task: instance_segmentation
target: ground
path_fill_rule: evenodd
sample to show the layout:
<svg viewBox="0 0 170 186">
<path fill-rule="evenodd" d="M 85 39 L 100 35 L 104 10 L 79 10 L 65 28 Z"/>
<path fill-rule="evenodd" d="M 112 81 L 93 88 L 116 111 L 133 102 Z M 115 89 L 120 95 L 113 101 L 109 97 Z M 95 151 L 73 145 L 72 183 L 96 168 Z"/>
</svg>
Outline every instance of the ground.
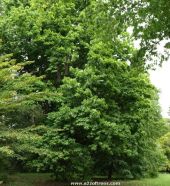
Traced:
<svg viewBox="0 0 170 186">
<path fill-rule="evenodd" d="M 2 184 L 2 186 L 64 186 L 62 185 L 67 186 L 70 184 L 62 184 L 58 182 L 53 181 L 53 178 L 48 174 L 22 173 L 19 174 L 11 175 L 9 178 L 10 182 L 6 184 Z M 159 177 L 150 179 L 146 179 L 129 181 L 122 181 L 120 182 L 120 186 L 170 186 L 170 174 L 160 174 Z"/>
<path fill-rule="evenodd" d="M 123 186 L 170 186 L 170 174 L 158 174 L 160 175 L 156 178 L 145 179 L 139 180 L 137 180 L 124 182 L 120 185 Z"/>
</svg>

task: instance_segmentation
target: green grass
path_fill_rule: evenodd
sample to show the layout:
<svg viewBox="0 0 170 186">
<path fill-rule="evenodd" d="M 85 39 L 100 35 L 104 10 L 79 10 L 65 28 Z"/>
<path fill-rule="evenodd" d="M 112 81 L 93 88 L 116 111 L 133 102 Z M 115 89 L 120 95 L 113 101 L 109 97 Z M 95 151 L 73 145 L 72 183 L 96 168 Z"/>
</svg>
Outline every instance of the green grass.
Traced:
<svg viewBox="0 0 170 186">
<path fill-rule="evenodd" d="M 156 178 L 152 178 L 139 180 L 127 181 L 121 182 L 121 186 L 170 186 L 170 174 L 158 174 L 160 175 Z"/>
<path fill-rule="evenodd" d="M 10 175 L 9 178 L 9 183 L 3 184 L 3 186 L 34 186 L 38 185 L 43 182 L 50 180 L 52 180 L 51 176 L 50 174 L 38 173 L 17 173 L 19 174 Z"/>
<path fill-rule="evenodd" d="M 56 182 L 53 181 L 50 175 L 51 174 L 37 173 L 20 173 L 12 175 L 9 178 L 9 183 L 5 184 L 2 185 L 4 186 L 59 186 L 60 184 Z M 121 183 L 120 186 L 170 186 L 170 174 L 160 174 L 159 177 L 155 178 L 145 179 L 139 180 L 123 181 L 119 182 Z"/>
</svg>

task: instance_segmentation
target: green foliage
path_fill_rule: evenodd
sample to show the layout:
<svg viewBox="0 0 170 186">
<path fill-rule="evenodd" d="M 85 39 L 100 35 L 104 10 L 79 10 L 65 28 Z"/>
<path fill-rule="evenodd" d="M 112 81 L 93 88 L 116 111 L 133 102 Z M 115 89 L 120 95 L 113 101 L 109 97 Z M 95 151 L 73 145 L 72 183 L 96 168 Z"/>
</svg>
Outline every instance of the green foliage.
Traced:
<svg viewBox="0 0 170 186">
<path fill-rule="evenodd" d="M 161 163 L 161 153 L 158 152 L 154 141 L 161 135 L 161 129 L 164 124 L 161 118 L 158 102 L 157 91 L 150 82 L 147 73 L 137 71 L 137 69 L 132 69 L 124 62 L 112 58 L 112 50 L 109 50 L 109 47 L 99 43 L 99 45 L 93 45 L 89 53 L 89 61 L 84 70 L 72 69 L 72 78 L 65 78 L 59 89 L 62 95 L 58 110 L 49 114 L 49 123 L 51 123 L 58 128 L 62 129 L 70 137 L 74 139 L 83 146 L 87 146 L 99 173 L 103 172 L 104 170 L 117 172 L 121 177 L 140 177 L 156 172 Z M 103 48 L 106 47 L 107 51 Z"/>
<path fill-rule="evenodd" d="M 9 55 L 5 56 L 1 56 L 0 59 L 0 111 L 1 115 L 0 119 L 1 123 L 8 125 L 12 127 L 16 127 L 22 123 L 23 127 L 27 125 L 34 124 L 42 118 L 42 110 L 41 106 L 37 103 L 40 102 L 45 99 L 45 97 L 47 93 L 47 91 L 45 95 L 45 90 L 47 86 L 42 82 L 42 78 L 40 76 L 39 78 L 28 73 L 23 73 L 22 71 L 24 66 L 23 65 L 22 63 L 18 64 L 17 64 L 15 60 L 9 59 L 12 57 Z M 25 65 L 30 63 L 28 62 L 24 64 Z"/>
<path fill-rule="evenodd" d="M 130 24 L 133 28 L 133 36 L 141 42 L 140 45 L 141 49 L 139 50 L 138 55 L 144 57 L 145 55 L 145 59 L 149 59 L 150 62 L 149 67 L 151 67 L 156 64 L 157 65 L 161 65 L 163 61 L 167 60 L 169 57 L 169 49 L 170 27 L 169 21 L 170 17 L 170 2 L 166 0 L 138 0 L 140 1 L 135 1 L 128 7 L 131 7 L 131 11 L 129 15 L 129 17 L 131 24 Z M 161 41 L 163 41 L 161 45 L 164 50 L 160 51 L 158 46 L 160 45 Z M 161 52 L 164 51 L 164 53 Z M 157 57 L 156 59 L 154 58 Z"/>
<path fill-rule="evenodd" d="M 166 164 L 163 169 L 165 171 L 169 172 L 170 170 L 170 132 L 168 132 L 168 133 L 161 137 L 160 139 L 160 143 L 165 155 L 167 159 Z"/>
<path fill-rule="evenodd" d="M 79 144 L 75 142 L 75 140 L 65 136 L 61 130 L 52 129 L 41 125 L 37 127 L 30 127 L 25 129 L 15 130 L 11 130 L 6 132 L 4 131 L 0 136 L 1 141 L 11 144 L 9 149 L 12 149 L 13 156 L 16 160 L 21 161 L 24 163 L 25 168 L 28 168 L 33 171 L 47 171 L 47 170 L 51 172 L 55 175 L 57 179 L 64 180 L 80 180 L 89 176 L 89 168 L 91 167 L 91 163 L 89 153 L 86 148 L 82 149 Z"/>
<path fill-rule="evenodd" d="M 155 175 L 164 161 L 161 150 L 157 145 L 157 140 L 164 132 L 164 123 L 161 117 L 158 101 L 158 93 L 155 87 L 151 84 L 148 74 L 145 69 L 144 52 L 140 54 L 141 50 L 135 50 L 132 44 L 133 40 L 127 32 L 128 22 L 132 21 L 135 10 L 139 13 L 143 3 L 133 4 L 132 15 L 129 11 L 131 7 L 130 1 L 81 1 L 73 0 L 65 1 L 39 0 L 13 1 L 3 0 L 0 4 L 1 11 L 0 22 L 0 36 L 1 40 L 0 53 L 12 53 L 16 61 L 9 56 L 1 56 L 0 61 L 0 123 L 1 127 L 0 140 L 0 154 L 21 164 L 21 167 L 28 171 L 51 172 L 60 180 L 86 180 L 96 174 L 107 175 L 110 180 L 113 173 L 120 177 L 126 177 L 131 178 Z"/>
<path fill-rule="evenodd" d="M 82 69 L 87 62 L 88 53 L 91 40 L 96 36 L 101 38 L 105 41 L 112 41 L 116 44 L 113 46 L 115 50 L 115 54 L 120 58 L 124 58 L 128 56 L 127 50 L 128 46 L 121 47 L 121 43 L 116 42 L 118 39 L 117 35 L 121 35 L 122 31 L 126 31 L 126 27 L 117 7 L 117 2 L 113 3 L 106 3 L 102 1 L 82 1 L 72 0 L 66 1 L 64 0 L 55 2 L 50 0 L 47 1 L 43 0 L 11 1 L 6 1 L 2 0 L 1 4 L 3 14 L 0 18 L 0 31 L 1 45 L 0 52 L 5 53 L 14 53 L 14 58 L 18 61 L 24 61 L 26 60 L 35 61 L 35 63 L 25 68 L 25 70 L 40 75 L 46 75 L 47 80 L 52 82 L 56 86 L 60 84 L 63 77 L 69 75 L 69 66 L 76 66 Z M 112 30 L 114 27 L 114 33 Z M 119 37 L 120 41 L 122 37 Z"/>
<path fill-rule="evenodd" d="M 19 160 L 18 155 L 16 153 L 15 149 L 20 148 L 20 157 L 24 151 L 24 147 L 22 150 L 22 142 L 18 140 L 21 139 L 24 143 L 29 142 L 33 140 L 39 140 L 35 136 L 30 134 L 26 136 L 22 136 L 22 131 L 21 129 L 29 126 L 36 125 L 45 118 L 43 111 L 43 104 L 53 98 L 54 94 L 56 97 L 55 93 L 50 93 L 50 90 L 47 89 L 47 85 L 42 82 L 42 77 L 38 77 L 34 76 L 29 73 L 23 73 L 23 67 L 30 64 L 30 62 L 24 63 L 25 64 L 20 63 L 16 63 L 16 61 L 11 59 L 11 55 L 0 56 L 0 118 L 0 127 L 1 131 L 0 148 L 0 159 L 2 171 L 10 169 L 10 163 L 15 160 Z M 33 150 L 31 144 L 26 145 L 27 150 Z M 19 143 L 18 148 L 16 143 L 17 139 Z M 13 130 L 17 127 L 19 131 Z"/>
</svg>

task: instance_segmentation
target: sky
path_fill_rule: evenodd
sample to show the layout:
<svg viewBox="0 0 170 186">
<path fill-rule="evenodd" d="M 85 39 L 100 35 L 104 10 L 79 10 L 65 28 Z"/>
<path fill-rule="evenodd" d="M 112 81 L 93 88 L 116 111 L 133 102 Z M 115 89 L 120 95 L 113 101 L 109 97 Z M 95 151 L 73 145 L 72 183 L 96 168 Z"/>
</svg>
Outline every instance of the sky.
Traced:
<svg viewBox="0 0 170 186">
<path fill-rule="evenodd" d="M 157 87 L 160 92 L 159 93 L 159 102 L 161 107 L 162 115 L 165 118 L 170 118 L 170 114 L 169 116 L 168 113 L 170 106 L 170 82 L 169 84 L 170 78 L 170 59 L 168 60 L 163 62 L 162 67 L 157 66 L 156 69 L 156 70 L 149 71 L 150 77 L 151 82 Z M 164 47 L 167 42 L 170 42 L 170 40 L 164 40 L 160 42 L 160 43 L 157 47 L 157 52 L 160 54 L 164 54 Z M 140 40 L 137 40 L 133 42 L 136 49 L 140 48 Z M 128 32 L 132 32 L 130 27 L 130 31 Z"/>
<path fill-rule="evenodd" d="M 155 71 L 150 71 L 150 78 L 152 83 L 160 90 L 159 99 L 160 104 L 162 111 L 162 116 L 166 118 L 169 117 L 167 112 L 168 112 L 170 105 L 170 82 L 169 84 L 170 76 L 170 58 L 168 61 L 164 62 L 163 63 L 162 67 L 157 67 Z"/>
</svg>

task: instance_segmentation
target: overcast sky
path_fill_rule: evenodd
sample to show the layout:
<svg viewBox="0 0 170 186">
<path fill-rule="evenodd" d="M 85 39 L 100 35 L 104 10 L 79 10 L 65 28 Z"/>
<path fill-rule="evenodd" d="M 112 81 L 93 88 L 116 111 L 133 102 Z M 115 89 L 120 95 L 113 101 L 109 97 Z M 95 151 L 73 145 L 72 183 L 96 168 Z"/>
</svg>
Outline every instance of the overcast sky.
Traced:
<svg viewBox="0 0 170 186">
<path fill-rule="evenodd" d="M 169 84 L 170 78 L 170 60 L 166 61 L 168 62 L 164 62 L 162 67 L 156 67 L 158 68 L 154 71 L 150 71 L 150 78 L 152 82 L 160 91 L 160 99 L 159 99 L 162 110 L 162 113 L 163 117 L 168 117 L 168 113 L 167 113 L 170 106 L 170 82 Z"/>
<path fill-rule="evenodd" d="M 156 70 L 149 71 L 151 81 L 159 90 L 160 91 L 159 96 L 159 100 L 162 111 L 162 116 L 166 118 L 170 118 L 170 117 L 168 114 L 169 109 L 170 105 L 170 69 L 170 59 L 167 61 L 163 62 L 162 68 L 157 66 Z M 170 40 L 164 40 L 160 42 L 160 43 L 157 47 L 158 53 L 164 54 L 164 47 L 165 43 L 170 42 Z M 140 40 L 135 40 L 134 43 L 135 48 L 140 48 Z M 131 29 L 133 28 L 129 28 L 130 30 L 129 32 L 131 33 L 132 32 Z"/>
<path fill-rule="evenodd" d="M 170 82 L 169 84 L 170 76 L 170 59 L 167 61 L 163 62 L 163 63 L 162 67 L 157 67 L 155 71 L 150 71 L 150 78 L 152 82 L 160 91 L 159 97 L 159 101 L 161 106 L 162 112 L 163 117 L 168 118 L 170 117 L 168 114 L 169 109 L 170 105 Z M 163 40 L 165 41 L 161 41 L 161 42 L 157 47 L 158 53 L 164 53 L 164 47 L 165 43 L 169 42 L 169 40 Z"/>
</svg>

